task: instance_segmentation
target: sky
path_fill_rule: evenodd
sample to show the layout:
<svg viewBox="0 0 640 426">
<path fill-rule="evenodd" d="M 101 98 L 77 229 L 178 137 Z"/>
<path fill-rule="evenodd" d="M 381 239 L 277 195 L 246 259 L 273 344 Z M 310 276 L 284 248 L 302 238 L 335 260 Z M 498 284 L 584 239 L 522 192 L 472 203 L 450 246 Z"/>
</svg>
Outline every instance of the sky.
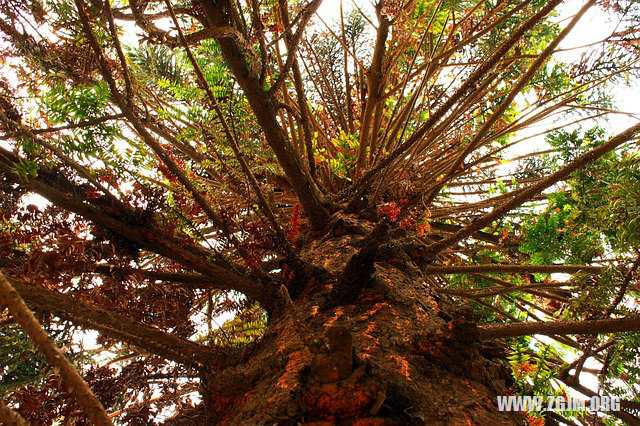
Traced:
<svg viewBox="0 0 640 426">
<path fill-rule="evenodd" d="M 572 33 L 571 32 L 559 47 L 563 49 L 586 45 L 601 40 L 610 34 L 615 30 L 615 21 L 612 20 L 599 9 L 594 7 L 585 16 L 578 24 Z M 616 115 L 610 118 L 610 127 L 613 132 L 619 132 L 637 123 L 640 119 L 640 86 L 640 82 L 636 81 L 631 88 L 623 85 L 613 88 L 613 93 L 618 103 L 618 109 L 622 111 L 633 113 L 636 117 L 631 117 L 623 115 Z M 563 13 L 569 16 L 577 12 L 584 2 L 575 0 L 567 1 Z M 571 52 L 559 53 L 557 57 L 566 62 L 570 62 L 578 58 L 580 50 Z"/>
<path fill-rule="evenodd" d="M 597 7 L 592 7 L 573 30 L 560 45 L 559 49 L 568 49 L 589 44 L 603 39 L 614 31 L 616 22 L 612 20 Z M 636 82 L 633 88 L 622 86 L 614 88 L 613 93 L 618 102 L 618 110 L 634 113 L 636 118 L 620 115 L 613 116 L 609 120 L 609 128 L 612 133 L 617 133 L 640 121 L 640 82 Z M 372 1 L 368 0 L 324 0 L 318 10 L 318 14 L 326 24 L 340 20 L 340 5 L 341 1 L 345 11 L 352 9 L 354 2 L 367 13 L 372 12 Z M 577 0 L 566 0 L 560 10 L 557 20 L 563 20 L 572 16 L 584 5 L 585 1 Z M 558 53 L 556 57 L 564 62 L 569 63 L 578 59 L 582 50 L 572 50 L 566 52 Z"/>
</svg>

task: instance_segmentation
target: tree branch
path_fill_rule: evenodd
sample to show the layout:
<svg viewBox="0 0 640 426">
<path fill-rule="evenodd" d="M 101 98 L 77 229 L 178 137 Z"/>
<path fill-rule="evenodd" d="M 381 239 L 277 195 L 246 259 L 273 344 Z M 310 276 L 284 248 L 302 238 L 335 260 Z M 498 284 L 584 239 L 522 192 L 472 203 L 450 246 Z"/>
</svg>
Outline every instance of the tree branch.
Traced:
<svg viewBox="0 0 640 426">
<path fill-rule="evenodd" d="M 293 65 L 295 60 L 298 47 L 304 33 L 305 27 L 322 2 L 322 0 L 312 0 L 301 13 L 302 17 L 301 17 L 298 29 L 295 34 L 291 34 L 291 29 L 288 24 L 288 17 L 284 23 L 286 30 L 285 37 L 287 48 L 287 59 L 272 87 L 268 90 L 267 95 L 272 96 L 278 92 L 286 80 L 287 76 Z M 280 1 L 280 7 L 286 7 L 287 3 L 286 1 Z M 282 12 L 284 16 L 288 16 L 288 12 L 284 10 Z"/>
<path fill-rule="evenodd" d="M 300 161 L 287 136 L 277 120 L 277 110 L 279 103 L 274 96 L 268 96 L 261 83 L 258 71 L 249 66 L 247 62 L 247 57 L 250 53 L 234 39 L 223 37 L 215 37 L 219 44 L 224 58 L 245 94 L 250 105 L 267 140 L 289 180 L 303 208 L 308 216 L 313 228 L 320 229 L 324 227 L 328 219 L 329 215 L 321 199 L 321 195 L 305 167 Z M 228 25 L 229 16 L 225 11 L 233 7 L 227 0 L 221 0 L 216 3 L 199 0 L 205 11 L 210 25 L 216 27 Z"/>
<path fill-rule="evenodd" d="M 429 265 L 421 268 L 422 272 L 427 275 L 450 274 L 498 273 L 545 273 L 549 274 L 554 273 L 571 273 L 584 272 L 598 274 L 605 268 L 600 266 L 574 265 L 505 265 L 497 264 L 495 265 L 478 265 L 460 266 L 438 265 Z"/>
<path fill-rule="evenodd" d="M 0 399 L 0 423 L 7 426 L 28 426 L 28 424 L 20 414 L 12 409 L 6 405 L 2 399 Z"/>
<path fill-rule="evenodd" d="M 603 314 L 602 318 L 607 318 L 615 311 L 617 307 L 623 300 L 626 294 L 628 286 L 633 278 L 636 271 L 640 266 L 640 253 L 636 259 L 626 273 L 623 281 L 616 296 L 611 304 Z"/>
<path fill-rule="evenodd" d="M 502 217 L 510 211 L 526 202 L 539 193 L 553 185 L 569 177 L 573 172 L 598 159 L 607 153 L 635 137 L 640 131 L 640 123 L 629 128 L 615 136 L 600 146 L 593 149 L 584 154 L 554 173 L 535 184 L 518 191 L 518 195 L 513 198 L 484 216 L 474 221 L 468 226 L 448 237 L 427 247 L 426 252 L 426 256 L 431 256 L 449 247 L 470 236 L 496 220 Z"/>
<path fill-rule="evenodd" d="M 107 82 L 115 102 L 122 111 L 140 137 L 153 151 L 169 170 L 191 194 L 196 202 L 210 220 L 222 231 L 225 236 L 234 246 L 242 258 L 248 259 L 249 255 L 236 238 L 230 231 L 229 227 L 225 220 L 214 211 L 200 191 L 179 166 L 167 153 L 161 145 L 147 130 L 136 115 L 136 111 L 128 100 L 124 101 L 118 89 L 113 75 L 107 62 L 103 51 L 99 44 L 91 27 L 88 16 L 84 8 L 84 0 L 74 0 L 80 16 L 82 27 L 92 49 L 98 58 L 99 65 L 103 77 Z"/>
<path fill-rule="evenodd" d="M 432 189 L 427 194 L 428 200 L 425 202 L 428 206 L 441 190 L 458 172 L 468 155 L 473 151 L 478 148 L 484 137 L 491 129 L 496 122 L 500 119 L 519 93 L 520 93 L 535 75 L 538 70 L 554 52 L 559 43 L 570 33 L 578 22 L 591 7 L 595 4 L 596 0 L 591 0 L 585 4 L 558 36 L 549 44 L 528 69 L 518 80 L 516 84 L 512 87 L 509 93 L 478 131 L 476 131 L 474 136 L 468 144 L 457 156 L 451 165 L 445 177 Z"/>
<path fill-rule="evenodd" d="M 287 1 L 280 0 L 280 10 L 283 22 L 286 29 L 285 38 L 288 48 L 288 56 L 284 67 L 279 76 L 277 81 L 270 90 L 270 93 L 274 89 L 282 76 L 282 82 L 291 68 L 293 72 L 293 81 L 300 113 L 300 119 L 304 143 L 307 155 L 307 163 L 311 177 L 315 181 L 317 181 L 315 161 L 313 151 L 313 132 L 310 120 L 310 112 L 298 61 L 295 56 L 298 45 L 303 32 L 304 26 L 300 27 L 295 40 L 291 32 L 287 6 Z M 315 13 L 321 1 L 316 6 L 310 5 Z"/>
<path fill-rule="evenodd" d="M 123 118 L 123 114 L 112 114 L 103 117 L 99 117 L 91 119 L 77 123 L 65 125 L 57 127 L 52 127 L 40 129 L 32 129 L 31 132 L 37 135 L 45 133 L 51 133 L 61 131 L 94 126 L 108 121 L 115 120 Z"/>
<path fill-rule="evenodd" d="M 54 369 L 59 372 L 63 380 L 76 398 L 79 404 L 92 423 L 100 426 L 105 425 L 113 425 L 103 406 L 75 368 L 37 321 L 33 313 L 26 305 L 16 290 L 7 280 L 4 275 L 0 272 L 0 306 L 6 306 L 12 316 L 22 327 L 31 338 L 36 346 L 45 356 Z"/>
<path fill-rule="evenodd" d="M 440 108 L 436 111 L 404 142 L 400 145 L 355 183 L 351 189 L 357 191 L 356 199 L 362 188 L 366 188 L 377 174 L 406 152 L 418 142 L 453 108 L 455 104 L 474 88 L 479 81 L 484 77 L 502 60 L 504 56 L 521 38 L 524 34 L 530 30 L 557 6 L 563 0 L 551 0 L 545 6 L 511 33 L 510 37 L 494 50 L 491 56 L 480 65 L 473 73 L 457 90 L 452 96 L 448 98 Z"/>
<path fill-rule="evenodd" d="M 66 189 L 76 194 L 83 192 L 81 188 L 74 186 L 69 182 L 65 182 L 69 188 L 61 188 L 63 176 L 54 182 L 48 182 L 46 178 L 39 175 L 26 181 L 12 171 L 13 165 L 17 164 L 20 158 L 0 147 L 0 169 L 9 180 L 43 196 L 59 207 L 75 213 L 114 233 L 131 242 L 152 252 L 157 253 L 198 271 L 221 283 L 220 288 L 231 290 L 236 290 L 258 301 L 266 307 L 273 301 L 266 293 L 262 284 L 209 260 L 212 253 L 200 246 L 187 246 L 168 237 L 165 232 L 155 227 L 153 223 L 145 223 L 143 227 L 130 224 L 123 218 L 117 218 L 107 213 L 103 206 L 96 206 L 62 191 Z"/>
<path fill-rule="evenodd" d="M 375 129 L 371 129 L 372 125 L 372 119 L 374 111 L 383 100 L 382 94 L 384 86 L 385 78 L 383 71 L 384 56 L 386 51 L 386 43 L 391 27 L 391 22 L 381 13 L 382 5 L 380 1 L 376 7 L 379 23 L 371 66 L 367 75 L 368 93 L 362 118 L 361 131 L 356 166 L 356 176 L 358 176 L 364 164 L 365 158 L 367 153 L 366 148 L 371 146 L 372 148 L 368 154 L 373 154 L 373 142 L 378 135 Z"/>
<path fill-rule="evenodd" d="M 542 321 L 502 324 L 493 324 L 483 325 L 478 327 L 478 334 L 480 339 L 497 338 L 503 338 L 521 336 L 528 336 L 537 334 L 551 336 L 558 335 L 579 334 L 583 335 L 628 332 L 640 331 L 640 316 L 630 316 L 621 318 L 609 319 L 574 321 Z"/>
<path fill-rule="evenodd" d="M 216 368 L 222 368 L 232 364 L 239 354 L 231 348 L 219 348 L 201 345 L 168 333 L 159 329 L 136 321 L 120 313 L 115 313 L 63 294 L 12 279 L 13 286 L 32 309 L 39 312 L 50 313 L 81 326 L 93 329 L 124 342 L 128 343 L 154 354 L 187 366 L 195 367 L 212 365 Z"/>
<path fill-rule="evenodd" d="M 624 422 L 629 425 L 636 425 L 640 424 L 640 419 L 637 417 L 623 410 L 613 411 L 609 413 L 620 419 Z M 576 390 L 582 394 L 590 398 L 598 395 L 598 393 L 577 382 L 573 381 L 567 381 L 560 378 L 561 382 L 562 381 L 570 387 Z M 621 407 L 628 408 L 626 409 L 633 408 L 628 405 L 630 404 L 625 404 L 624 401 L 621 401 Z"/>
<path fill-rule="evenodd" d="M 216 113 L 222 125 L 226 137 L 242 170 L 267 218 L 273 228 L 277 244 L 283 249 L 288 256 L 297 257 L 297 255 L 288 241 L 273 212 L 269 206 L 252 172 L 249 167 L 241 150 L 236 140 L 229 127 L 215 96 L 212 91 L 205 77 L 203 72 L 192 53 L 188 45 L 171 4 L 171 0 L 166 0 L 165 2 L 178 33 L 180 40 L 195 71 L 199 87 L 206 92 L 210 105 Z"/>
</svg>

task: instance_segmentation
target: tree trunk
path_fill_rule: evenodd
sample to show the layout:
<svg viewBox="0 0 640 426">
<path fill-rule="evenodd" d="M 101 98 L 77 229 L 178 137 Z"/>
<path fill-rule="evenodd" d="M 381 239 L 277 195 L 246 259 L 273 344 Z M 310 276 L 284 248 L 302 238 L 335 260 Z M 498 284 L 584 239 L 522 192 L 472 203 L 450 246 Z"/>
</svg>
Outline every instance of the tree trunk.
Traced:
<svg viewBox="0 0 640 426">
<path fill-rule="evenodd" d="M 375 256 L 375 271 L 364 269 L 348 276 L 358 281 L 360 288 L 349 303 L 334 290 L 340 281 L 333 278 L 315 277 L 309 280 L 305 288 L 285 313 L 273 318 L 263 339 L 251 350 L 246 363 L 220 374 L 203 373 L 203 393 L 209 422 L 216 424 L 329 424 L 388 425 L 399 424 L 494 425 L 523 424 L 521 414 L 497 412 L 496 395 L 507 395 L 511 377 L 505 361 L 481 354 L 481 347 L 474 342 L 470 318 L 458 309 L 441 303 L 431 292 L 417 266 L 391 243 L 380 245 Z M 359 252 L 362 236 L 341 234 L 334 230 L 331 236 L 310 243 L 301 251 L 304 260 L 327 269 L 329 277 L 339 276 L 354 254 Z"/>
</svg>

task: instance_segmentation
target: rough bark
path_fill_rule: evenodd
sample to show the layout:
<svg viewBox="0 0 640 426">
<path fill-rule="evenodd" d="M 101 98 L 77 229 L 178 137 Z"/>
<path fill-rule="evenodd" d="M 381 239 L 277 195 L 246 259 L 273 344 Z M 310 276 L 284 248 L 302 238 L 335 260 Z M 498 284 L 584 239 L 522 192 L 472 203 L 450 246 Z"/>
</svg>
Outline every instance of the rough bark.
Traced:
<svg viewBox="0 0 640 426">
<path fill-rule="evenodd" d="M 366 244 L 359 235 L 341 235 L 315 240 L 302 250 L 303 260 L 327 268 L 328 279 L 311 281 L 291 306 L 295 314 L 274 318 L 262 340 L 251 352 L 246 363 L 218 374 L 205 374 L 203 382 L 208 421 L 214 424 L 369 424 L 373 425 L 414 424 L 446 425 L 483 424 L 520 424 L 520 414 L 497 412 L 495 395 L 506 394 L 510 376 L 504 361 L 485 358 L 477 344 L 466 337 L 473 327 L 464 314 L 439 302 L 426 285 L 418 268 L 399 252 L 393 242 L 379 246 L 369 281 L 350 288 L 355 292 L 341 301 L 332 289 L 344 276 L 345 267 L 361 263 L 353 260 Z"/>
</svg>

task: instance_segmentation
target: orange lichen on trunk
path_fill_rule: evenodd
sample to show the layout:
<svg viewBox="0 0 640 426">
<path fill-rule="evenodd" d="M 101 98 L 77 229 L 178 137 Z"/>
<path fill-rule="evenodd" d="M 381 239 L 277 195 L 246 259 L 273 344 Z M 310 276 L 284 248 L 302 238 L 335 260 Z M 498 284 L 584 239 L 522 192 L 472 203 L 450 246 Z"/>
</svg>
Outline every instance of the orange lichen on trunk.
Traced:
<svg viewBox="0 0 640 426">
<path fill-rule="evenodd" d="M 291 317 L 282 317 L 273 321 L 268 332 L 253 352 L 250 363 L 259 371 L 235 406 L 218 412 L 217 422 L 228 424 L 271 424 L 286 420 L 308 425 L 341 424 L 367 426 L 412 424 L 466 424 L 467 417 L 477 424 L 518 424 L 513 414 L 497 412 L 493 396 L 507 390 L 494 365 L 482 357 L 472 343 L 457 343 L 465 330 L 466 322 L 455 320 L 460 314 L 439 305 L 419 275 L 414 275 L 406 268 L 376 260 L 374 274 L 368 287 L 360 289 L 353 302 L 345 303 L 331 299 L 333 280 L 317 280 L 312 288 L 304 288 L 293 302 L 298 318 L 311 335 L 301 337 Z M 356 251 L 353 236 L 346 235 L 326 240 L 321 244 L 312 241 L 302 252 L 303 258 L 317 263 L 327 259 L 333 260 L 326 265 L 338 272 Z"/>
</svg>

